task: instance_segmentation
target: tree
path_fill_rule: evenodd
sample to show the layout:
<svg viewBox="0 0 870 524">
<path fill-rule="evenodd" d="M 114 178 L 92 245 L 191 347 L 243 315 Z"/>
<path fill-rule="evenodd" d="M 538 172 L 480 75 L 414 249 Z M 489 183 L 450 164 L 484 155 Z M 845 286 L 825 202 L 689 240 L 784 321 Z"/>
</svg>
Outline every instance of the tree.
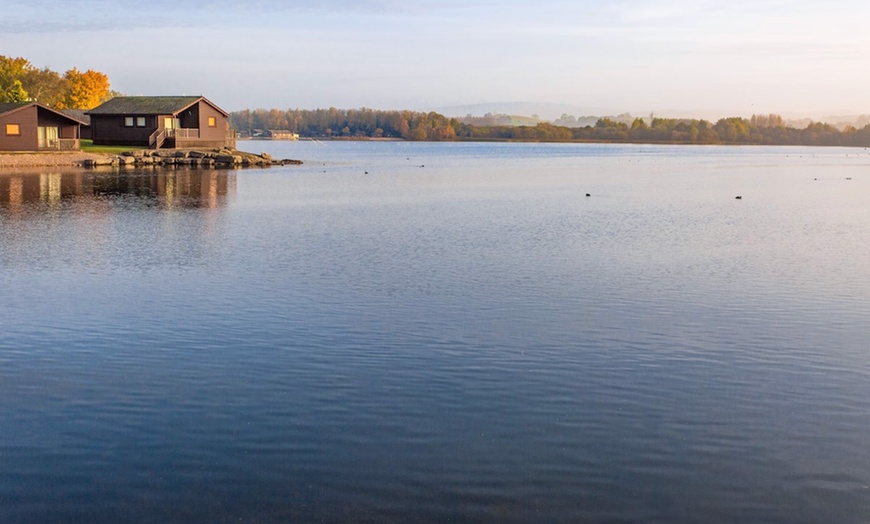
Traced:
<svg viewBox="0 0 870 524">
<path fill-rule="evenodd" d="M 715 124 L 714 128 L 721 140 L 727 143 L 735 143 L 746 142 L 750 140 L 750 122 L 745 119 L 738 117 L 722 118 Z"/>
<path fill-rule="evenodd" d="M 77 109 L 90 109 L 116 95 L 117 93 L 109 91 L 109 81 L 105 74 L 91 70 L 81 72 L 75 68 L 68 70 L 63 76 L 47 67 L 40 69 L 33 66 L 28 60 L 18 57 L 9 57 L 0 55 L 0 102 L 18 102 L 31 100 L 50 107 Z"/>
<path fill-rule="evenodd" d="M 781 116 L 776 114 L 762 115 L 764 114 L 753 114 L 750 120 L 750 123 L 755 126 L 760 128 L 775 127 L 779 127 L 783 126 L 783 120 Z"/>
<path fill-rule="evenodd" d="M 8 57 L 0 54 L 0 102 L 20 102 L 28 100 L 29 96 L 22 84 L 22 79 L 26 73 L 32 66 L 26 59 L 22 58 Z"/>
<path fill-rule="evenodd" d="M 20 80 L 14 80 L 11 86 L 10 86 L 0 94 L 0 101 L 7 102 L 26 102 L 29 98 L 28 94 L 24 89 Z"/>
<path fill-rule="evenodd" d="M 412 140 L 420 141 L 424 141 L 428 139 L 428 133 L 425 125 L 422 121 L 417 124 L 411 136 Z"/>
<path fill-rule="evenodd" d="M 64 100 L 67 94 L 68 86 L 67 81 L 56 72 L 46 67 L 42 69 L 32 68 L 25 72 L 22 81 L 23 86 L 29 95 L 31 99 L 44 105 L 51 107 L 58 107 Z"/>
<path fill-rule="evenodd" d="M 110 97 L 110 89 L 108 78 L 105 74 L 91 70 L 81 72 L 74 68 L 65 73 L 64 78 L 68 84 L 68 91 L 61 105 L 62 108 L 77 109 L 92 109 Z"/>
</svg>

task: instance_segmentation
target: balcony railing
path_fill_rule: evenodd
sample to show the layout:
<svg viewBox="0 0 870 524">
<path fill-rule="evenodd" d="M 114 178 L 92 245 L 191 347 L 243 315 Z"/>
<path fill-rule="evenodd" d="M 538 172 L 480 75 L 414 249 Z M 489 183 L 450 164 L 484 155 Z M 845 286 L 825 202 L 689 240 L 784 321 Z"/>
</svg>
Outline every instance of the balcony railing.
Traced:
<svg viewBox="0 0 870 524">
<path fill-rule="evenodd" d="M 187 147 L 196 146 L 197 141 L 214 142 L 214 138 L 203 138 L 200 130 L 192 128 L 159 128 L 153 132 L 149 138 L 149 148 L 154 149 L 160 149 L 166 140 L 174 140 L 170 145 L 174 147 Z M 235 131 L 228 131 L 224 141 L 224 146 L 235 148 Z"/>
<path fill-rule="evenodd" d="M 150 135 L 149 140 L 149 149 L 158 149 L 162 146 L 166 138 L 165 129 L 159 128 Z"/>
<path fill-rule="evenodd" d="M 38 150 L 74 151 L 80 149 L 80 139 L 49 139 L 47 140 L 41 140 L 38 145 Z"/>
<path fill-rule="evenodd" d="M 194 139 L 200 139 L 200 129 L 178 128 L 173 129 L 166 129 L 166 134 L 167 138 Z"/>
</svg>

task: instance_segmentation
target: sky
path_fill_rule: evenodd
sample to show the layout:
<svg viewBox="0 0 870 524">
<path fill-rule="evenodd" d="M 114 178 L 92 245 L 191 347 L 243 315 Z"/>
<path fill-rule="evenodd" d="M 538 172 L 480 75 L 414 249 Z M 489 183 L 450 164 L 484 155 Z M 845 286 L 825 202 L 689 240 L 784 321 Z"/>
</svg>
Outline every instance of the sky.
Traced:
<svg viewBox="0 0 870 524">
<path fill-rule="evenodd" d="M 356 108 L 433 110 L 454 106 L 501 102 L 532 102 L 569 105 L 601 114 L 628 112 L 637 114 L 678 112 L 709 116 L 748 116 L 754 113 L 777 113 L 793 116 L 870 113 L 870 30 L 870 2 L 846 0 L 815 1 L 797 0 L 612 0 L 606 1 L 516 0 L 344 0 L 240 1 L 152 0 L 148 2 L 93 0 L 5 0 L 0 16 L 0 54 L 25 57 L 34 65 L 62 72 L 73 67 L 107 73 L 113 89 L 129 95 L 203 95 L 228 111 L 250 108 Z"/>
</svg>

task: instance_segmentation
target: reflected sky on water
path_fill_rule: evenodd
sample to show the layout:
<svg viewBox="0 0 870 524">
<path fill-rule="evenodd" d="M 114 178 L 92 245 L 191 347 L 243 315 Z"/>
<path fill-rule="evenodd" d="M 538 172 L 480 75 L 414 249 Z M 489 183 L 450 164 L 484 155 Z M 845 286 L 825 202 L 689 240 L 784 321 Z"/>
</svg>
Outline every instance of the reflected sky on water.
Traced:
<svg viewBox="0 0 870 524">
<path fill-rule="evenodd" d="M 870 160 L 846 149 L 724 148 L 541 144 L 251 143 L 241 145 L 306 164 L 262 170 L 137 172 L 131 176 L 83 171 L 0 176 L 0 522 L 480 522 L 865 522 L 870 514 L 870 396 L 870 330 Z"/>
</svg>

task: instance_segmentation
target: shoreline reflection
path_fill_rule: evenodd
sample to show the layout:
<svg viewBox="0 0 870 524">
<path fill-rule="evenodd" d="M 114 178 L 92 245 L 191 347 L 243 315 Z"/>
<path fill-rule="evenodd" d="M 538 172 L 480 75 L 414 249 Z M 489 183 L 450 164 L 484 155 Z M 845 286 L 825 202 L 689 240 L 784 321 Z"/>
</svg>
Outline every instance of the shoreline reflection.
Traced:
<svg viewBox="0 0 870 524">
<path fill-rule="evenodd" d="M 52 169 L 39 172 L 14 172 L 0 173 L 0 208 L 13 212 L 37 205 L 53 208 L 68 205 L 88 204 L 91 200 L 109 197 L 131 197 L 142 200 L 152 206 L 166 209 L 179 208 L 218 208 L 227 206 L 231 197 L 235 197 L 237 185 L 235 172 L 225 170 L 177 169 L 145 172 L 141 171 L 102 172 L 96 171 L 61 171 Z"/>
</svg>

